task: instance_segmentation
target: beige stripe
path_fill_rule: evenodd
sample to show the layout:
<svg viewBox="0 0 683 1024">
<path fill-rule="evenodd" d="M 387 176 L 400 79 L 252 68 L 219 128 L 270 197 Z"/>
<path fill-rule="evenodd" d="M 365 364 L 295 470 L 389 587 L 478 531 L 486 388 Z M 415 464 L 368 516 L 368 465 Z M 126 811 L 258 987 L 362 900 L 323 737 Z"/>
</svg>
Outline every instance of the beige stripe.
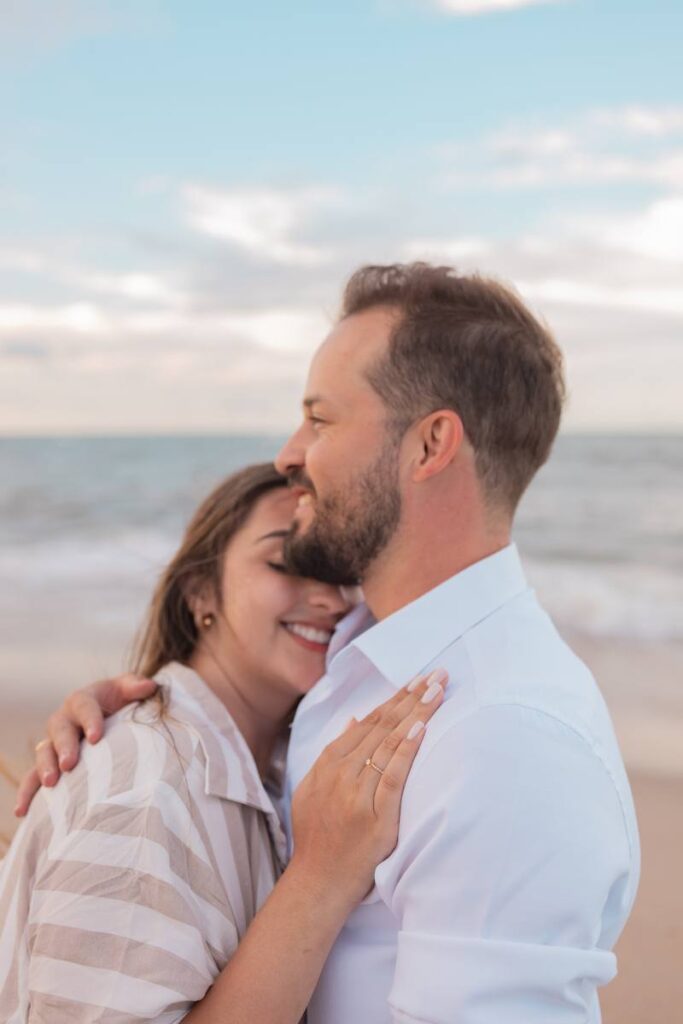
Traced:
<svg viewBox="0 0 683 1024">
<path fill-rule="evenodd" d="M 133 808 L 120 805 L 100 804 L 92 808 L 80 830 L 85 831 L 144 838 L 155 842 L 168 852 L 171 871 L 187 882 L 198 896 L 232 918 L 231 909 L 220 881 L 206 862 L 200 859 L 165 826 L 161 812 L 158 807 L 148 806 Z M 235 826 L 240 826 L 238 814 Z"/>
<path fill-rule="evenodd" d="M 0 873 L 0 940 L 6 940 L 8 969 L 4 985 L 0 968 L 0 1020 L 27 1024 L 27 971 L 33 976 L 30 1021 L 110 1024 L 144 1018 L 163 1024 L 179 1022 L 226 962 L 272 886 L 277 872 L 273 839 L 265 813 L 243 803 L 242 790 L 249 800 L 264 801 L 255 767 L 236 733 L 231 743 L 193 697 L 188 700 L 182 692 L 178 718 L 161 723 L 119 719 L 108 730 L 101 750 L 88 751 L 78 768 L 45 797 L 39 796 Z M 80 993 L 102 1000 L 105 1006 L 79 1002 Z"/>
<path fill-rule="evenodd" d="M 220 879 L 226 891 L 235 894 L 231 899 L 233 914 L 239 933 L 243 934 L 248 922 L 245 916 L 243 893 L 249 892 L 252 875 L 250 853 L 246 833 L 246 823 L 249 819 L 250 808 L 229 801 L 208 799 L 201 801 L 189 800 L 188 811 L 203 844 L 216 879 Z M 194 769 L 205 775 L 205 752 L 199 745 L 195 757 Z M 211 830 L 206 823 L 221 818 L 221 834 L 216 836 L 216 825 Z M 219 842 L 218 850 L 214 849 L 218 838 Z"/>
<path fill-rule="evenodd" d="M 128 871 L 115 873 L 109 865 L 88 864 L 80 861 L 60 860 L 51 863 L 41 871 L 39 882 L 40 890 L 71 892 L 76 894 L 91 893 L 104 898 L 129 900 L 134 891 L 135 903 L 157 911 L 167 917 L 185 924 L 194 925 L 197 920 L 173 885 L 152 875 L 132 869 Z"/>
<path fill-rule="evenodd" d="M 113 729 L 109 738 L 112 760 L 112 773 L 107 796 L 111 797 L 130 790 L 134 782 L 137 763 L 137 746 L 133 737 L 131 728 L 122 727 Z"/>
<path fill-rule="evenodd" d="M 116 970 L 90 966 L 87 971 L 88 985 L 84 987 L 84 969 L 67 961 L 59 961 L 34 956 L 31 965 L 31 992 L 60 996 L 77 1004 L 83 995 L 95 996 L 100 1003 L 127 1013 L 134 1019 L 139 1016 L 146 1020 L 156 1021 L 159 1015 L 167 1011 L 169 1003 L 184 1002 L 188 1010 L 190 1005 L 179 992 L 171 986 L 160 986 L 147 981 L 127 980 L 127 984 L 121 985 Z"/>
<path fill-rule="evenodd" d="M 111 934 L 52 925 L 41 925 L 32 946 L 32 955 L 59 959 L 84 966 L 84 986 L 87 986 L 87 967 L 104 967 L 115 971 L 122 976 L 122 985 L 137 979 L 167 987 L 171 986 L 192 1001 L 197 1001 L 203 997 L 213 980 L 201 974 L 191 963 L 167 950 Z"/>
<path fill-rule="evenodd" d="M 128 1013 L 89 1003 L 60 998 L 60 996 L 31 992 L 31 1024 L 85 1024 L 128 1024 L 143 1017 L 133 1017 Z M 188 1010 L 186 1002 L 168 1003 L 165 1012 L 155 1017 L 154 1024 L 174 1024 L 188 1014 Z"/>
<path fill-rule="evenodd" d="M 42 850 L 46 849 L 52 834 L 52 820 L 46 816 L 44 800 L 37 797 L 27 819 L 16 837 L 16 848 L 12 846 L 0 868 L 0 920 L 2 927 L 0 933 L 0 949 L 2 956 L 0 967 L 0 1021 L 8 1020 L 21 1002 L 22 995 L 19 990 L 19 965 L 26 955 L 27 933 L 30 899 L 30 890 L 24 882 L 25 877 L 35 878 L 38 860 Z"/>
<path fill-rule="evenodd" d="M 59 787 L 66 787 L 67 795 L 64 824 L 66 831 L 74 830 L 76 818 L 82 818 L 89 804 L 89 770 L 82 759 L 73 770 L 62 777 L 59 783 Z"/>
<path fill-rule="evenodd" d="M 133 1019 L 130 1015 L 89 1003 L 64 999 L 59 996 L 32 991 L 30 995 L 31 1021 L 37 1024 L 130 1024 Z"/>
</svg>

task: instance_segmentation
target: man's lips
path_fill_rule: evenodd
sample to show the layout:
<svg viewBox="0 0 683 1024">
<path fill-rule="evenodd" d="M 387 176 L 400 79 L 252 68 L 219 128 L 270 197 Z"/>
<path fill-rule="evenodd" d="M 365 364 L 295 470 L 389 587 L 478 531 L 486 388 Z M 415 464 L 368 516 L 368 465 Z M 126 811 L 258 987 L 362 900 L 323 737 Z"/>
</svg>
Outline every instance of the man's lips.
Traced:
<svg viewBox="0 0 683 1024">
<path fill-rule="evenodd" d="M 305 487 L 304 485 L 294 483 L 290 485 L 290 490 L 300 504 L 303 499 L 308 499 L 303 503 L 313 503 L 315 495 L 312 487 Z"/>
</svg>

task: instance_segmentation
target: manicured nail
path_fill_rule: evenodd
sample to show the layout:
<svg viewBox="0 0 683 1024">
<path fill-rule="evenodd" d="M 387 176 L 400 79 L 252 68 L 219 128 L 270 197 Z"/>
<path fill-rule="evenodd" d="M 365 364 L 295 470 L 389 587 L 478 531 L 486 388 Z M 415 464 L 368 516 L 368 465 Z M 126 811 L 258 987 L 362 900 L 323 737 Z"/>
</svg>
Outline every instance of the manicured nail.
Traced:
<svg viewBox="0 0 683 1024">
<path fill-rule="evenodd" d="M 60 769 L 64 770 L 68 763 L 69 759 L 69 754 L 62 754 L 59 758 L 58 764 L 59 762 Z"/>
<path fill-rule="evenodd" d="M 45 771 L 42 777 L 42 781 L 44 785 L 49 785 L 55 781 L 55 776 L 54 772 L 50 771 Z"/>
<path fill-rule="evenodd" d="M 92 729 L 88 729 L 86 735 L 89 742 L 93 743 L 96 739 L 97 734 L 95 728 L 90 728 Z"/>
<path fill-rule="evenodd" d="M 425 681 L 428 686 L 435 682 L 441 683 L 445 683 L 448 675 L 445 669 L 441 668 L 437 668 L 425 677 L 424 675 L 416 677 L 415 679 L 410 682 L 406 688 L 408 692 L 412 692 Z"/>
<path fill-rule="evenodd" d="M 436 682 L 430 685 L 424 694 L 421 699 L 421 703 L 428 704 L 432 702 L 439 694 L 443 693 L 443 688 Z"/>
<path fill-rule="evenodd" d="M 421 721 L 416 721 L 412 726 L 408 733 L 406 738 L 409 740 L 413 740 L 421 733 L 424 728 L 424 723 Z"/>
<path fill-rule="evenodd" d="M 438 667 L 428 676 L 427 681 L 428 686 L 437 683 L 444 687 L 448 677 L 447 671 L 443 667 Z"/>
</svg>

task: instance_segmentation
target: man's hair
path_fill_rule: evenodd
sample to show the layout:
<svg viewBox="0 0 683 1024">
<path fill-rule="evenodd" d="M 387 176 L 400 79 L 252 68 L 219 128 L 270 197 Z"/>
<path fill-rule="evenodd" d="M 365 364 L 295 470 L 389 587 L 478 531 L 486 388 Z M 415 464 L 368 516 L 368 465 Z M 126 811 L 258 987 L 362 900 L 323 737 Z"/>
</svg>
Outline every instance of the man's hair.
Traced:
<svg viewBox="0 0 683 1024">
<path fill-rule="evenodd" d="M 533 316 L 516 293 L 499 282 L 476 275 L 459 275 L 453 268 L 417 263 L 362 267 L 352 275 L 344 291 L 341 319 L 381 305 L 393 309 L 399 314 L 390 336 L 388 351 L 369 369 L 368 378 L 388 409 L 391 426 L 401 437 L 413 422 L 441 408 L 457 411 L 475 455 L 476 469 L 489 505 L 513 512 L 533 476 L 548 457 L 559 426 L 565 391 L 560 351 L 548 329 Z"/>
</svg>

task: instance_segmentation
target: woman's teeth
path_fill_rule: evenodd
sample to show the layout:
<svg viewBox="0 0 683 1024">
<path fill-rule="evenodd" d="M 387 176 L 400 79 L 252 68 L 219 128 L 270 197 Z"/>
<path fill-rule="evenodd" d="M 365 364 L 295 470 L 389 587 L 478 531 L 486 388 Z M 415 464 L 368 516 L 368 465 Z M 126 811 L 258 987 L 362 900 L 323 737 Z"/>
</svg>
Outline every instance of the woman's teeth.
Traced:
<svg viewBox="0 0 683 1024">
<path fill-rule="evenodd" d="M 312 627 L 291 623 L 284 623 L 285 628 L 290 632 L 311 642 L 326 645 L 328 644 L 332 636 L 332 632 L 327 630 L 316 629 Z"/>
</svg>

